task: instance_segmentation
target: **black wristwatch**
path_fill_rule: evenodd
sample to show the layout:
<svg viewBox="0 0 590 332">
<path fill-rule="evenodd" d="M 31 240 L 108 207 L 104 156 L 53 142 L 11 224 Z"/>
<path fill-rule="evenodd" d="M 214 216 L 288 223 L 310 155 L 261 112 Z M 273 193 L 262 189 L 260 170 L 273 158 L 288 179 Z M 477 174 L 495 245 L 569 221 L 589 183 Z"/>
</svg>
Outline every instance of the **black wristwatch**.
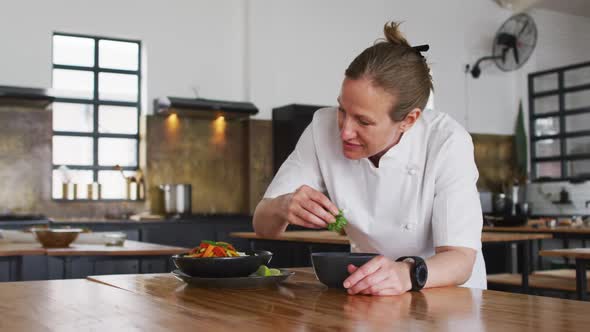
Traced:
<svg viewBox="0 0 590 332">
<path fill-rule="evenodd" d="M 421 257 L 415 256 L 403 256 L 396 259 L 396 262 L 400 262 L 409 259 L 413 260 L 413 267 L 410 271 L 410 277 L 412 285 L 411 291 L 418 291 L 424 287 L 426 283 L 428 276 L 428 271 L 427 266 L 425 262 Z"/>
</svg>

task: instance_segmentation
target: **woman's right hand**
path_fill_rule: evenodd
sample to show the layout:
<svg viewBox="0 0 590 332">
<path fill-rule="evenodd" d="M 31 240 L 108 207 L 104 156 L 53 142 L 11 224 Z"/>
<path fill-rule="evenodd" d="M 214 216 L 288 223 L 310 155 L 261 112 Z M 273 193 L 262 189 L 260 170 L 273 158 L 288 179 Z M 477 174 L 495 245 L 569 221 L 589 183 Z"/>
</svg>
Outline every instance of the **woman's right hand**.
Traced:
<svg viewBox="0 0 590 332">
<path fill-rule="evenodd" d="M 309 228 L 318 229 L 326 228 L 329 223 L 335 222 L 335 217 L 339 212 L 338 208 L 322 193 L 304 184 L 294 192 L 283 196 L 281 202 L 281 210 L 284 214 L 282 218 L 290 224 L 297 225 Z"/>
</svg>

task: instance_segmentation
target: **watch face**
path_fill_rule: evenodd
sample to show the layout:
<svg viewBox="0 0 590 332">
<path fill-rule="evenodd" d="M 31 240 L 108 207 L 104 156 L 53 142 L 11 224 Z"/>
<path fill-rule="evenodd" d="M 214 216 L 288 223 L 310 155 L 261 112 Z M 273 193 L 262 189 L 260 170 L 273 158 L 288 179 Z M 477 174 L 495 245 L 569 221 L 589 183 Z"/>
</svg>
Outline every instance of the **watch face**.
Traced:
<svg viewBox="0 0 590 332">
<path fill-rule="evenodd" d="M 424 286 L 426 282 L 428 275 L 428 271 L 425 264 L 420 264 L 416 266 L 416 282 L 417 282 L 419 286 Z"/>
</svg>

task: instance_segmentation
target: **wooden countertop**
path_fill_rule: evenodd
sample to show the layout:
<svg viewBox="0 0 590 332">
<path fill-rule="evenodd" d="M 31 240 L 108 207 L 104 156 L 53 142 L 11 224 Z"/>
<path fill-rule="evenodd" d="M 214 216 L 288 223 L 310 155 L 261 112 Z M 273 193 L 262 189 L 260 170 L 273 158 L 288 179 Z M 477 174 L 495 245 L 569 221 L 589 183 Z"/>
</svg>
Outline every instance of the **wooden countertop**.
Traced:
<svg viewBox="0 0 590 332">
<path fill-rule="evenodd" d="M 342 290 L 326 288 L 316 280 L 310 269 L 295 269 L 296 274 L 280 287 L 258 290 L 205 289 L 188 286 L 169 274 L 117 275 L 90 277 L 94 281 L 129 291 L 130 295 L 138 295 L 150 300 L 157 300 L 162 310 L 171 307 L 197 320 L 199 327 L 212 323 L 215 330 L 224 330 L 237 326 L 236 330 L 271 331 L 341 330 L 348 331 L 410 330 L 415 331 L 513 331 L 517 330 L 538 331 L 581 331 L 590 326 L 590 303 L 552 298 L 456 287 L 436 288 L 389 297 L 349 296 Z M 144 312 L 148 319 L 155 319 L 150 310 Z M 175 328 L 186 329 L 188 325 L 174 324 Z M 104 307 L 93 303 L 91 309 Z M 87 308 L 76 308 L 80 312 L 85 312 Z M 51 309 L 52 315 L 56 317 L 56 309 Z M 138 308 L 136 312 L 143 312 Z"/>
<path fill-rule="evenodd" d="M 37 243 L 0 243 L 0 256 L 13 256 L 36 255 L 45 255 L 46 251 L 47 250 Z"/>
<path fill-rule="evenodd" d="M 172 255 L 186 252 L 190 249 L 180 247 L 168 246 L 150 243 L 126 240 L 123 246 L 92 245 L 88 244 L 73 244 L 66 248 L 43 248 L 39 243 L 0 243 L 0 256 L 17 256 L 36 255 L 59 256 L 149 256 Z"/>
<path fill-rule="evenodd" d="M 344 245 L 348 245 L 349 241 L 348 237 L 335 232 L 325 230 L 327 231 L 289 231 L 282 233 L 278 238 L 262 237 L 258 236 L 255 232 L 233 232 L 229 234 L 231 237 L 247 239 L 269 240 L 280 241 L 300 242 L 307 243 L 339 244 Z"/>
<path fill-rule="evenodd" d="M 349 241 L 348 237 L 331 231 L 286 231 L 277 238 L 261 237 L 252 232 L 236 232 L 230 233 L 231 237 L 247 239 L 286 241 L 308 243 L 335 244 L 348 245 Z M 549 234 L 534 234 L 512 233 L 492 233 L 482 232 L 482 243 L 518 241 L 542 239 L 547 239 L 553 237 Z"/>
<path fill-rule="evenodd" d="M 482 243 L 505 242 L 517 241 L 534 240 L 545 239 L 549 239 L 553 237 L 551 234 L 533 233 L 534 234 L 528 233 L 502 233 L 482 232 Z"/>
<path fill-rule="evenodd" d="M 123 246 L 110 246 L 102 245 L 80 244 L 73 244 L 66 248 L 48 248 L 46 251 L 48 256 L 148 256 L 171 255 L 183 253 L 190 250 L 187 248 L 169 246 L 129 240 L 126 240 Z"/>
<path fill-rule="evenodd" d="M 206 331 L 214 331 L 219 328 L 228 330 L 233 327 L 238 332 L 240 322 L 240 318 L 221 320 L 217 320 L 169 305 L 164 305 L 155 299 L 86 280 L 59 280 L 0 283 L 0 297 L 2 320 L 0 327 L 3 331 L 166 331 L 170 330 L 187 331 L 188 327 L 197 327 Z"/>
<path fill-rule="evenodd" d="M 565 249 L 543 250 L 539 252 L 539 256 L 552 257 L 566 257 L 578 259 L 590 259 L 590 248 L 576 248 L 572 249 Z"/>
<path fill-rule="evenodd" d="M 550 233 L 555 234 L 562 233 L 579 234 L 590 235 L 590 227 L 579 227 L 557 226 L 552 228 L 543 226 L 541 227 L 524 226 L 508 227 L 484 226 L 482 231 L 489 232 L 516 232 L 539 233 Z"/>
</svg>

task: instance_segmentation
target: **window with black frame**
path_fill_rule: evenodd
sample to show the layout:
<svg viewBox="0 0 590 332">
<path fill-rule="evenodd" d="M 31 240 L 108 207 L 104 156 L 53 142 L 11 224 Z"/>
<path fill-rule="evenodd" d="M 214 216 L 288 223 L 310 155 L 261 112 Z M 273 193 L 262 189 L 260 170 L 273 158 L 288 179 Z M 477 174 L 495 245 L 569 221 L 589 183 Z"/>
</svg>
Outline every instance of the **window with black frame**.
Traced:
<svg viewBox="0 0 590 332">
<path fill-rule="evenodd" d="M 53 183 L 52 198 L 59 199 L 64 197 L 63 182 L 77 183 L 77 199 L 88 199 L 86 188 L 88 184 L 99 183 L 101 188 L 101 199 L 124 199 L 126 195 L 126 177 L 133 176 L 138 169 L 139 157 L 139 121 L 141 110 L 141 41 L 62 33 L 53 33 L 52 86 L 56 97 L 53 107 Z M 115 165 L 120 165 L 122 170 L 115 170 Z"/>
<path fill-rule="evenodd" d="M 590 62 L 531 73 L 528 78 L 529 94 L 531 154 L 532 179 L 539 181 L 582 180 L 590 178 Z"/>
</svg>

